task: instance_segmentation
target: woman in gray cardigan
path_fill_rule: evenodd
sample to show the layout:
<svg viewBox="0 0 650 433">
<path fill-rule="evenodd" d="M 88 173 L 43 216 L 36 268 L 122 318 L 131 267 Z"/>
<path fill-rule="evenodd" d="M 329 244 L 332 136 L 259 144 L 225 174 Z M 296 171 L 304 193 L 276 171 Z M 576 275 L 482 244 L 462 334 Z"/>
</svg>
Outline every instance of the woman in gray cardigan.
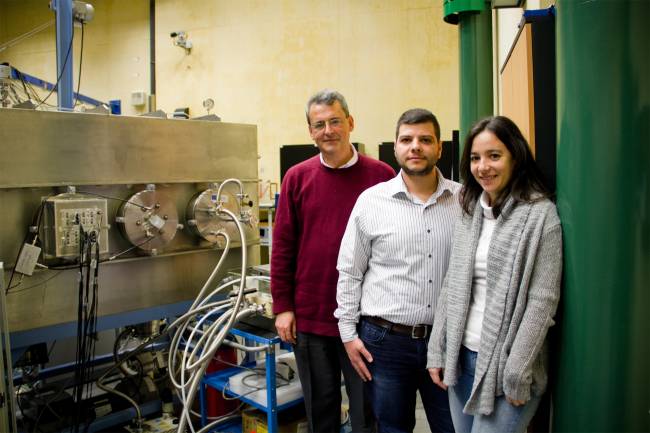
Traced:
<svg viewBox="0 0 650 433">
<path fill-rule="evenodd" d="M 546 340 L 548 328 L 554 324 L 553 319 L 559 299 L 562 263 L 562 241 L 561 228 L 555 205 L 550 201 L 540 173 L 525 139 L 515 124 L 508 118 L 498 116 L 484 119 L 475 124 L 467 138 L 460 167 L 464 182 L 460 197 L 463 213 L 456 225 L 451 257 L 437 309 L 428 349 L 428 368 L 434 382 L 445 390 L 449 385 L 449 396 L 453 422 L 457 433 L 524 432 L 537 407 L 547 384 L 548 357 Z"/>
</svg>

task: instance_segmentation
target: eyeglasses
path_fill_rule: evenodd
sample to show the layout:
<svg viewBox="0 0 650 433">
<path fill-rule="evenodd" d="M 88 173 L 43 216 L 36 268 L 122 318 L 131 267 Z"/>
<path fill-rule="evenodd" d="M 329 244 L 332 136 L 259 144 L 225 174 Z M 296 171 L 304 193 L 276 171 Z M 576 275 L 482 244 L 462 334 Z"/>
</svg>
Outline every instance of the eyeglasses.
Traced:
<svg viewBox="0 0 650 433">
<path fill-rule="evenodd" d="M 328 120 L 315 122 L 311 124 L 311 128 L 316 131 L 321 131 L 325 129 L 326 125 L 330 124 L 329 125 L 331 129 L 334 129 L 340 127 L 343 123 L 343 119 L 334 117 L 336 118 L 333 118 Z"/>
</svg>

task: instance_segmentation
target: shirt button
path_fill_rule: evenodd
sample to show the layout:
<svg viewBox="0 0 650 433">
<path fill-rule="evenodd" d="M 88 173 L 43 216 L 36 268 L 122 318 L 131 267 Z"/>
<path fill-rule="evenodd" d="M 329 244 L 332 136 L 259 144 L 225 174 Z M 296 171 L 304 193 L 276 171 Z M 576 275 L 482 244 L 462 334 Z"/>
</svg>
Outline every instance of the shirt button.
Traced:
<svg viewBox="0 0 650 433">
<path fill-rule="evenodd" d="M 429 305 L 427 305 L 428 308 L 432 308 L 431 307 L 430 303 Z"/>
<path fill-rule="evenodd" d="M 427 233 L 430 233 L 432 231 L 429 229 L 427 229 Z"/>
<path fill-rule="evenodd" d="M 428 258 L 431 258 L 433 256 L 430 254 L 429 253 Z"/>
<path fill-rule="evenodd" d="M 428 280 L 429 283 L 433 283 L 432 282 L 431 278 L 430 280 Z"/>
</svg>

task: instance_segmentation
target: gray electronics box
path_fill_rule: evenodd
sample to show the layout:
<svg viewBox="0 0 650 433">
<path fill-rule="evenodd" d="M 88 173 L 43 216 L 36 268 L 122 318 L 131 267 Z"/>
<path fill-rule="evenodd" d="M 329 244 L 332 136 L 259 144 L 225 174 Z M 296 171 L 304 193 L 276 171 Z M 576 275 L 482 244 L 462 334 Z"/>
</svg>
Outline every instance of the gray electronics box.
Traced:
<svg viewBox="0 0 650 433">
<path fill-rule="evenodd" d="M 109 250 L 108 239 L 107 208 L 107 200 L 102 198 L 90 197 L 80 194 L 66 193 L 49 198 L 45 201 L 43 239 L 44 250 L 43 255 L 44 259 L 61 258 L 70 258 L 79 256 L 80 252 L 81 226 L 85 232 L 96 232 L 99 245 L 100 254 L 107 254 Z"/>
</svg>

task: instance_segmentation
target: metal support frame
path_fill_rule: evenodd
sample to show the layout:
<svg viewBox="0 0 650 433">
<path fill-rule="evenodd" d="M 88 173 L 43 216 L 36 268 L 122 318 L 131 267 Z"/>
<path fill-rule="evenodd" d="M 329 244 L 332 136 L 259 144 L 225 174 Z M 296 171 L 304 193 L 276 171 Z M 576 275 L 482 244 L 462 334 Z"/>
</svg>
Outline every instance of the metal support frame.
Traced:
<svg viewBox="0 0 650 433">
<path fill-rule="evenodd" d="M 55 86 L 55 84 L 49 82 L 41 79 L 37 77 L 19 71 L 13 67 L 11 67 L 11 79 L 21 80 L 21 79 L 28 83 L 33 84 L 42 88 L 46 90 L 52 90 Z M 108 105 L 107 102 L 100 101 L 95 99 L 88 96 L 83 95 L 79 93 L 73 92 L 74 99 L 79 101 L 97 106 Z"/>
<path fill-rule="evenodd" d="M 12 377 L 12 365 L 11 344 L 9 343 L 8 324 L 6 313 L 5 284 L 3 271 L 4 269 L 4 263 L 0 260 L 0 431 L 7 432 L 17 432 L 16 415 L 16 405 L 14 389 Z"/>
<path fill-rule="evenodd" d="M 52 0 L 52 8 L 55 12 L 56 16 L 56 42 L 57 64 L 57 89 L 58 105 L 59 109 L 72 109 L 74 105 L 73 90 L 73 27 L 72 0 Z"/>
<path fill-rule="evenodd" d="M 146 308 L 138 310 L 98 317 L 97 330 L 101 331 L 118 328 L 129 325 L 146 322 L 163 318 L 179 316 L 186 312 L 191 304 L 191 301 L 182 301 L 177 303 Z M 65 323 L 53 325 L 21 331 L 11 332 L 10 337 L 11 345 L 14 356 L 20 351 L 31 345 L 43 342 L 47 342 L 65 338 L 70 338 L 75 336 L 77 323 L 74 321 Z"/>
</svg>

